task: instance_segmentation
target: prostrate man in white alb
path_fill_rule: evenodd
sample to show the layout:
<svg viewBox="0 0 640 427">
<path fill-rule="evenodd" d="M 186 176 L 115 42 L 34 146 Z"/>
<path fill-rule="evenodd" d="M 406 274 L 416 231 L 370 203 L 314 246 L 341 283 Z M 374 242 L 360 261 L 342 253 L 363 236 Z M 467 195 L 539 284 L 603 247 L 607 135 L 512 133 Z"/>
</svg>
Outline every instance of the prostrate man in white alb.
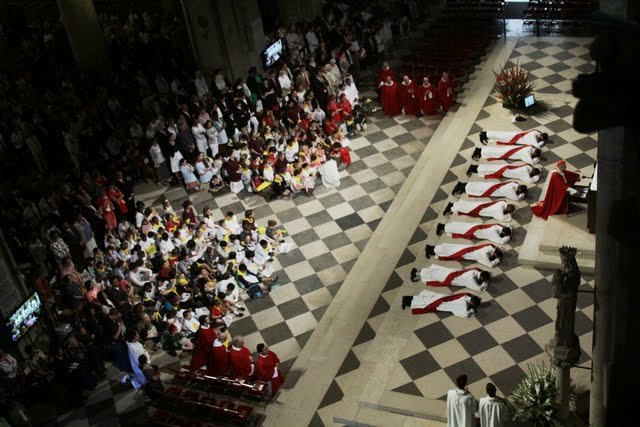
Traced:
<svg viewBox="0 0 640 427">
<path fill-rule="evenodd" d="M 492 179 L 507 178 L 516 179 L 528 183 L 534 183 L 538 182 L 541 176 L 541 168 L 533 167 L 525 163 L 519 164 L 497 163 L 493 163 L 489 164 L 470 165 L 466 173 L 470 177 L 473 173 L 477 173 L 479 177 L 486 179 Z"/>
<path fill-rule="evenodd" d="M 433 246 L 431 245 L 425 245 L 425 255 L 428 259 L 433 256 L 442 261 L 463 260 L 474 261 L 491 268 L 495 267 L 501 262 L 504 252 L 498 247 L 490 243 L 486 243 L 473 245 L 455 244 L 444 243 Z"/>
<path fill-rule="evenodd" d="M 457 183 L 452 192 L 453 195 L 458 195 L 464 193 L 470 197 L 496 197 L 505 198 L 516 201 L 522 201 L 526 196 L 528 191 L 526 186 L 513 181 L 487 180 L 489 181 L 475 181 L 466 183 L 460 182 Z"/>
<path fill-rule="evenodd" d="M 510 132 L 498 131 L 482 131 L 479 136 L 481 144 L 486 144 L 490 140 L 495 141 L 499 145 L 529 145 L 540 149 L 548 140 L 548 134 L 534 129 L 535 130 Z"/>
<path fill-rule="evenodd" d="M 450 202 L 446 207 L 443 213 L 444 215 L 448 215 L 452 213 L 473 217 L 487 217 L 506 222 L 511 221 L 511 215 L 515 210 L 515 206 L 503 200 L 493 201 L 488 202 L 484 201 L 479 201 L 459 200 L 454 203 Z"/>
<path fill-rule="evenodd" d="M 458 286 L 464 287 L 481 292 L 485 291 L 489 285 L 491 280 L 491 274 L 487 271 L 476 268 L 457 269 L 444 267 L 436 264 L 433 264 L 427 268 L 423 268 L 418 272 L 418 268 L 412 268 L 411 273 L 411 281 L 414 282 L 422 281 L 427 286 L 439 287 Z"/>
<path fill-rule="evenodd" d="M 504 160 L 519 160 L 531 165 L 534 165 L 540 162 L 542 154 L 541 150 L 532 146 L 523 145 L 511 146 L 493 146 L 477 147 L 472 154 L 472 160 L 484 159 L 489 161 Z"/>
<path fill-rule="evenodd" d="M 510 239 L 512 232 L 510 227 L 495 223 L 483 223 L 461 222 L 453 221 L 447 224 L 437 223 L 436 233 L 439 237 L 445 232 L 454 238 L 458 238 L 470 240 L 475 239 L 488 240 L 497 244 L 506 244 Z"/>
<path fill-rule="evenodd" d="M 448 427 L 473 427 L 475 424 L 475 413 L 478 408 L 478 402 L 469 391 L 467 387 L 467 375 L 460 375 L 456 380 L 456 388 L 448 391 L 447 396 L 447 411 Z"/>
<path fill-rule="evenodd" d="M 508 421 L 510 417 L 509 410 L 504 399 L 497 397 L 496 392 L 498 391 L 493 383 L 487 383 L 486 388 L 487 395 L 479 400 L 479 409 L 480 423 L 481 427 L 502 427 L 506 421 Z"/>
</svg>

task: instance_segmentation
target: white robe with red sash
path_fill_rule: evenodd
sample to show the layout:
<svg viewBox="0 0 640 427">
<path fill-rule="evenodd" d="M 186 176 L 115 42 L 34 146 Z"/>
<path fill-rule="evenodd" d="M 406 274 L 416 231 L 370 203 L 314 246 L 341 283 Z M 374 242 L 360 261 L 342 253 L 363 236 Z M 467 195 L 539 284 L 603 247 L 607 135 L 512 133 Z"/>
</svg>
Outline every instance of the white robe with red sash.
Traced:
<svg viewBox="0 0 640 427">
<path fill-rule="evenodd" d="M 413 297 L 411 305 L 412 314 L 421 314 L 439 311 L 446 312 L 450 312 L 457 316 L 466 318 L 473 316 L 475 312 L 467 308 L 470 301 L 470 294 L 466 293 L 462 293 L 450 295 L 445 295 L 433 292 L 424 289 L 421 293 Z"/>
<path fill-rule="evenodd" d="M 528 183 L 536 183 L 540 179 L 540 175 L 531 176 L 532 166 L 525 164 L 491 163 L 493 164 L 482 164 L 478 165 L 477 173 L 479 177 L 487 179 L 510 178 L 519 180 Z"/>
<path fill-rule="evenodd" d="M 542 134 L 536 130 L 530 130 L 528 131 L 507 132 L 497 131 L 487 131 L 486 135 L 489 140 L 494 140 L 500 145 L 528 145 L 540 148 L 545 145 L 545 141 L 539 141 L 538 139 Z"/>
<path fill-rule="evenodd" d="M 506 222 L 511 220 L 511 215 L 503 212 L 509 203 L 503 200 L 486 202 L 487 201 L 480 201 L 458 200 L 451 207 L 452 212 L 458 213 L 459 215 L 463 215 L 475 217 L 489 217 L 497 220 Z"/>
<path fill-rule="evenodd" d="M 444 230 L 446 233 L 451 234 L 453 238 L 472 239 L 477 239 L 488 240 L 497 244 L 505 244 L 510 240 L 510 236 L 506 236 L 502 237 L 500 234 L 505 226 L 498 224 L 492 223 L 482 224 L 484 223 L 455 222 L 446 223 Z"/>
<path fill-rule="evenodd" d="M 534 153 L 535 147 L 523 145 L 512 146 L 508 145 L 498 145 L 494 146 L 486 146 L 481 149 L 481 158 L 491 161 L 498 160 L 519 160 L 531 165 L 541 162 L 539 157 L 533 158 L 532 155 Z"/>
<path fill-rule="evenodd" d="M 439 260 L 447 261 L 454 260 L 463 260 L 474 261 L 491 268 L 499 264 L 500 260 L 496 258 L 492 260 L 490 258 L 495 249 L 495 245 L 488 243 L 474 245 L 454 244 L 445 243 L 436 245 L 434 251 Z"/>
<path fill-rule="evenodd" d="M 507 181 L 503 182 L 496 180 L 489 180 L 485 181 L 480 181 L 468 182 L 465 187 L 465 193 L 470 197 L 496 197 L 505 198 L 517 201 L 520 201 L 524 199 L 524 194 L 517 194 L 516 191 L 519 185 L 519 184 L 513 181 Z"/>
<path fill-rule="evenodd" d="M 487 288 L 478 284 L 478 278 L 481 272 L 479 268 L 456 269 L 444 267 L 436 264 L 430 266 L 419 271 L 421 281 L 427 286 L 441 287 L 452 286 L 458 286 L 465 287 L 477 291 L 482 291 Z"/>
</svg>

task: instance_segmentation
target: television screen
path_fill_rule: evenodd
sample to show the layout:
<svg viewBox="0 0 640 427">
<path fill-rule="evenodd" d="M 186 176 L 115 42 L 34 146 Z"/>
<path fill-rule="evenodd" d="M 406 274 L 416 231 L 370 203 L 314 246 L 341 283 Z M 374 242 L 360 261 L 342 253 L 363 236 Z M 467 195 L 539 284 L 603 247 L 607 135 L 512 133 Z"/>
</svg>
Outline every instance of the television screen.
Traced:
<svg viewBox="0 0 640 427">
<path fill-rule="evenodd" d="M 284 45 L 282 39 L 278 39 L 264 50 L 262 53 L 263 64 L 265 69 L 267 69 L 274 65 L 282 56 L 284 52 Z"/>
<path fill-rule="evenodd" d="M 533 94 L 531 94 L 524 99 L 525 108 L 528 108 L 534 105 L 535 103 L 535 98 Z"/>
<path fill-rule="evenodd" d="M 15 311 L 6 321 L 7 327 L 11 334 L 12 340 L 16 342 L 35 324 L 37 323 L 42 312 L 42 305 L 38 294 L 34 293 L 21 305 Z"/>
</svg>

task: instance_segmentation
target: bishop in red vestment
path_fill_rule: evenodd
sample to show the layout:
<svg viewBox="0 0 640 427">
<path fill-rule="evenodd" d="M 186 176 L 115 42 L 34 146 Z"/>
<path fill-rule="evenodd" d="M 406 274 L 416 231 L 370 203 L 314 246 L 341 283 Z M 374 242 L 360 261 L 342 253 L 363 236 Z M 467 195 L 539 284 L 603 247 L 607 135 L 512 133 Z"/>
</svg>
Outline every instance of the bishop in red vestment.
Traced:
<svg viewBox="0 0 640 427">
<path fill-rule="evenodd" d="M 231 377 L 235 379 L 243 380 L 247 383 L 254 372 L 254 366 L 250 351 L 244 346 L 244 341 L 241 337 L 233 340 L 230 352 L 230 363 Z"/>
<path fill-rule="evenodd" d="M 209 361 L 207 365 L 207 375 L 218 377 L 227 377 L 229 372 L 229 361 L 230 355 L 225 343 L 228 338 L 226 333 L 221 333 L 214 342 L 210 354 Z"/>
<path fill-rule="evenodd" d="M 424 77 L 422 85 L 418 87 L 418 98 L 420 106 L 421 112 L 425 115 L 433 115 L 437 114 L 438 105 L 436 88 L 432 85 L 430 83 L 427 77 Z"/>
<path fill-rule="evenodd" d="M 394 81 L 398 80 L 396 74 L 392 69 L 387 62 L 384 62 L 381 69 L 378 72 L 376 83 L 379 87 L 381 83 L 383 83 L 387 81 L 388 77 L 392 77 L 390 78 Z"/>
<path fill-rule="evenodd" d="M 387 80 L 380 85 L 380 98 L 384 114 L 388 116 L 394 116 L 400 114 L 401 110 L 398 97 L 398 85 L 390 78 L 392 77 L 387 77 Z"/>
<path fill-rule="evenodd" d="M 274 395 L 285 380 L 284 376 L 279 368 L 280 361 L 276 354 L 270 350 L 266 345 L 261 343 L 257 346 L 258 356 L 256 363 L 256 372 L 258 380 L 266 382 L 270 384 L 270 394 Z"/>
<path fill-rule="evenodd" d="M 452 82 L 449 78 L 448 73 L 444 72 L 441 79 L 438 83 L 437 90 L 438 96 L 438 100 L 443 111 L 445 113 L 449 110 L 454 103 L 454 97 L 455 95 Z"/>
<path fill-rule="evenodd" d="M 566 170 L 566 164 L 564 160 L 560 160 L 556 163 L 556 167 L 552 172 L 549 179 L 549 182 L 545 196 L 543 200 L 532 205 L 533 214 L 546 220 L 551 215 L 568 212 L 568 195 L 577 191 L 572 188 L 580 178 L 580 174 Z"/>
<path fill-rule="evenodd" d="M 211 327 L 210 324 L 210 316 L 204 315 L 199 317 L 200 326 L 195 335 L 194 342 L 195 340 L 195 345 L 192 356 L 190 367 L 191 371 L 197 371 L 208 363 L 212 346 L 218 335 L 218 330 Z"/>
</svg>

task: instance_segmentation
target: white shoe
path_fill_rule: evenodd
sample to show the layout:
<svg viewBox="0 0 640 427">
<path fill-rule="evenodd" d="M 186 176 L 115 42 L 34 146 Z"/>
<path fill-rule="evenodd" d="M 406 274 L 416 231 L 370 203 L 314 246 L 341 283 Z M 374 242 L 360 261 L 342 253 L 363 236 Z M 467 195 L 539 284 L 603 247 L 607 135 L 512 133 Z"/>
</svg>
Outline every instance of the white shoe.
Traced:
<svg viewBox="0 0 640 427">
<path fill-rule="evenodd" d="M 368 124 L 364 123 L 361 125 L 362 129 L 362 130 L 366 131 L 367 129 L 367 125 Z"/>
</svg>

